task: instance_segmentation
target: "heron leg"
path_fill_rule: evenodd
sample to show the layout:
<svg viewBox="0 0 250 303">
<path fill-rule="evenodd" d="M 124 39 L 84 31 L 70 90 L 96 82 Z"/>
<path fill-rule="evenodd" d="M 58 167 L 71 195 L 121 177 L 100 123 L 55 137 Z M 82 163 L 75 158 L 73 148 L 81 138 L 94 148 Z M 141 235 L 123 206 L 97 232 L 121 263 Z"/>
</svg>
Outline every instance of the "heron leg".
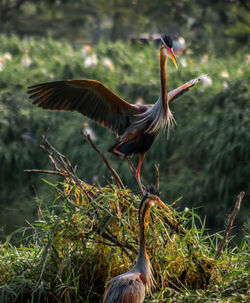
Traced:
<svg viewBox="0 0 250 303">
<path fill-rule="evenodd" d="M 127 156 L 123 153 L 117 150 L 118 147 L 124 143 L 122 142 L 121 142 L 117 144 L 108 150 L 109 152 L 115 155 L 120 157 L 121 159 L 125 159 L 126 157 Z"/>
<path fill-rule="evenodd" d="M 142 194 L 142 196 L 145 192 L 143 188 L 143 186 L 140 180 L 140 171 L 143 159 L 145 158 L 146 153 L 142 153 L 144 154 L 140 154 L 139 159 L 139 161 L 136 172 L 136 178 L 140 191 Z"/>
</svg>

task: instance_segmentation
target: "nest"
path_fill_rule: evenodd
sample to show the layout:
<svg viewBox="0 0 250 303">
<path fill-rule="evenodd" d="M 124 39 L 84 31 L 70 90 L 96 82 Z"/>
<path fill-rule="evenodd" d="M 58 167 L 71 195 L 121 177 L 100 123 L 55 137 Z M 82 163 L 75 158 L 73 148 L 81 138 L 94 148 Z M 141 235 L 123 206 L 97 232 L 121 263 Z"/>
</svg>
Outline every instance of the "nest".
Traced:
<svg viewBox="0 0 250 303">
<path fill-rule="evenodd" d="M 130 269 L 136 261 L 139 241 L 138 210 L 141 196 L 133 193 L 125 187 L 116 172 L 112 169 L 111 171 L 114 177 L 114 183 L 107 182 L 106 187 L 93 186 L 78 178 L 76 174 L 76 169 L 65 156 L 56 151 L 54 147 L 47 141 L 50 148 L 43 147 L 49 154 L 54 170 L 48 171 L 38 171 L 64 176 L 64 181 L 56 185 L 57 197 L 55 203 L 60 210 L 58 215 L 49 216 L 49 221 L 44 218 L 49 233 L 43 238 L 48 244 L 50 271 L 53 277 L 54 288 L 58 288 L 62 301 L 66 302 L 69 298 L 74 299 L 76 295 L 72 289 L 78 288 L 74 285 L 85 285 L 81 290 L 81 298 L 88 298 L 91 302 L 99 300 L 103 295 L 105 281 Z M 153 267 L 156 284 L 155 292 L 160 293 L 169 287 L 180 292 L 201 289 L 207 289 L 212 284 L 221 280 L 221 270 L 227 266 L 227 261 L 219 261 L 214 251 L 201 235 L 201 230 L 197 229 L 192 223 L 197 215 L 190 211 L 186 212 L 180 212 L 164 201 L 169 207 L 169 211 L 153 208 L 147 219 L 148 224 L 146 233 L 147 249 Z M 62 286 L 60 281 L 71 280 L 71 284 Z M 41 210 L 41 219 L 46 217 Z"/>
</svg>

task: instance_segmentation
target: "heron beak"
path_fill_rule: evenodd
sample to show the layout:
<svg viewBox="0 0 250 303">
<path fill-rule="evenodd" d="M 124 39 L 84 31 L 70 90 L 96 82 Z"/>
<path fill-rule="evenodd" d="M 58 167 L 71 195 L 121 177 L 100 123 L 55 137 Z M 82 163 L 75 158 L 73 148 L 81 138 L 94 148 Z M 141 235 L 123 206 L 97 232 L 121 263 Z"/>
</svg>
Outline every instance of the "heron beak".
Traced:
<svg viewBox="0 0 250 303">
<path fill-rule="evenodd" d="M 156 202 L 157 205 L 163 208 L 169 212 L 171 212 L 170 208 L 169 207 L 165 205 L 166 204 L 162 202 L 159 197 L 157 197 Z"/>
<path fill-rule="evenodd" d="M 168 48 L 167 50 L 168 54 L 172 60 L 176 68 L 178 69 L 177 59 L 176 58 L 173 51 L 173 48 Z"/>
</svg>

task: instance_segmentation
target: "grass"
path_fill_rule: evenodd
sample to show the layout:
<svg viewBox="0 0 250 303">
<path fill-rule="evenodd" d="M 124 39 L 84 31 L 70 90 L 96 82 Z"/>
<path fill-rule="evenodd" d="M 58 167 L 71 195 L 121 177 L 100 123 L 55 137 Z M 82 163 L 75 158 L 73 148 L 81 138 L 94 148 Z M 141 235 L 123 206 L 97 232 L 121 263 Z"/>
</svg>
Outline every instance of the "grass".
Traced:
<svg viewBox="0 0 250 303">
<path fill-rule="evenodd" d="M 52 188 L 55 194 L 55 198 L 48 208 L 38 202 L 38 220 L 33 224 L 19 230 L 19 244 L 14 245 L 10 244 L 10 236 L 0 247 L 0 302 L 100 302 L 103 294 L 105 281 L 110 278 L 126 271 L 134 264 L 137 255 L 138 229 L 137 212 L 141 197 L 127 189 L 121 189 L 110 183 L 106 187 L 92 186 L 77 178 L 75 173 L 70 174 L 66 172 L 68 176 L 61 182 L 54 183 L 44 180 L 48 187 Z M 222 238 L 220 234 L 208 235 L 205 224 L 194 210 L 186 209 L 182 211 L 176 210 L 177 201 L 173 203 L 165 201 L 171 210 L 168 212 L 153 208 L 148 218 L 147 239 L 147 247 L 155 273 L 156 285 L 152 295 L 147 296 L 146 302 L 247 302 L 248 281 L 247 262 L 249 255 L 246 237 L 238 248 L 227 247 L 219 259 L 215 258 L 219 243 Z M 175 224 L 179 228 L 170 228 Z M 73 167 L 69 166 L 68 171 Z"/>
</svg>

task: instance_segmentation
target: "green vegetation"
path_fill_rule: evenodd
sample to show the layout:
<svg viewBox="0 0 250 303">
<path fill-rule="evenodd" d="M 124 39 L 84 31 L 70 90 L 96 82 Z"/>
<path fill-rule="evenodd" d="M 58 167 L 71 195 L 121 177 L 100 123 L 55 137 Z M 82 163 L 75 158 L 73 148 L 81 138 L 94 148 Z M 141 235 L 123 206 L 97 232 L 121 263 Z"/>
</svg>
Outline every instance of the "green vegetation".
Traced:
<svg viewBox="0 0 250 303">
<path fill-rule="evenodd" d="M 141 198 L 134 194 L 129 189 L 121 189 L 112 184 L 102 188 L 91 186 L 77 178 L 70 165 L 62 165 L 59 171 L 65 174 L 65 181 L 54 184 L 45 180 L 46 186 L 50 186 L 56 195 L 52 204 L 47 207 L 38 201 L 38 220 L 27 228 L 23 228 L 18 231 L 20 246 L 10 244 L 10 238 L 0 246 L 0 302 L 100 302 L 103 293 L 105 280 L 128 270 L 134 263 L 137 255 L 138 231 L 138 208 Z M 216 255 L 221 238 L 220 234 L 208 235 L 204 223 L 196 213 L 187 209 L 182 212 L 177 212 L 171 204 L 168 212 L 152 208 L 151 214 L 148 218 L 147 239 L 148 250 L 155 273 L 156 287 L 152 295 L 147 296 L 147 302 L 231 302 L 247 302 L 248 281 L 247 263 L 249 256 L 246 236 L 242 241 L 239 247 L 234 249 L 227 247 L 220 258 L 216 260 Z"/>
<path fill-rule="evenodd" d="M 63 37 L 71 41 L 82 41 L 92 43 L 97 43 L 101 37 L 109 41 L 126 40 L 144 33 L 153 33 L 162 30 L 180 35 L 191 44 L 193 49 L 202 49 L 207 52 L 215 49 L 223 55 L 227 52 L 231 52 L 238 49 L 243 44 L 247 44 L 250 32 L 249 19 L 249 5 L 247 0 L 223 0 L 219 1 L 209 0 L 204 1 L 190 0 L 170 0 L 166 1 L 158 0 L 153 1 L 149 0 L 118 0 L 108 1 L 98 0 L 94 1 L 88 0 L 45 0 L 41 1 L 31 0 L 0 0 L 0 33 L 10 34 L 15 33 L 22 37 L 31 36 L 43 37 L 48 35 L 57 39 Z"/>
<path fill-rule="evenodd" d="M 144 302 L 189 302 L 229 303 L 249 302 L 249 222 L 247 218 L 249 208 L 250 178 L 250 100 L 249 95 L 250 55 L 247 43 L 249 39 L 249 3 L 245 0 L 216 1 L 176 0 L 132 0 L 97 1 L 83 0 L 0 0 L 0 240 L 0 303 L 53 302 L 100 302 L 106 280 L 129 269 L 134 263 L 137 255 L 138 231 L 137 211 L 141 198 L 137 195 L 138 185 L 126 162 L 106 152 L 116 141 L 115 135 L 77 113 L 47 111 L 34 107 L 26 95 L 27 86 L 49 81 L 67 79 L 92 79 L 99 80 L 130 103 L 140 102 L 152 103 L 157 100 L 160 90 L 158 46 L 154 43 L 129 42 L 143 33 L 151 34 L 166 31 L 186 40 L 186 49 L 177 56 L 180 67 L 178 71 L 168 62 L 168 88 L 173 89 L 193 78 L 205 73 L 205 80 L 170 105 L 177 123 L 170 132 L 162 133 L 150 149 L 142 166 L 141 177 L 143 185 L 155 183 L 154 163 L 160 163 L 160 184 L 161 198 L 172 209 L 169 213 L 153 208 L 148 218 L 147 245 L 152 264 L 155 270 L 156 287 Z M 29 173 L 24 169 L 51 169 L 45 150 L 40 148 L 45 134 L 56 149 L 70 158 L 73 166 L 77 166 L 77 178 L 72 167 L 61 177 L 51 174 L 42 179 L 41 174 Z M 215 257 L 222 239 L 222 231 L 234 206 L 235 198 L 240 191 L 246 192 L 240 211 L 235 221 L 230 240 L 220 258 Z M 116 186 L 110 172 L 80 132 L 89 128 L 96 137 L 95 143 L 118 173 L 127 188 L 121 189 Z M 131 160 L 137 166 L 138 157 Z"/>
<path fill-rule="evenodd" d="M 46 111 L 35 108 L 27 98 L 26 92 L 28 85 L 54 80 L 74 78 L 79 79 L 90 78 L 99 80 L 130 102 L 135 102 L 139 99 L 149 104 L 156 101 L 160 88 L 158 50 L 155 46 L 131 45 L 120 42 L 113 43 L 109 42 L 100 43 L 91 50 L 83 46 L 72 46 L 65 41 L 54 41 L 50 38 L 21 40 L 15 36 L 10 37 L 0 36 L 0 85 L 1 89 L 0 100 L 0 135 L 1 224 L 6 226 L 6 234 L 24 224 L 24 219 L 31 221 L 36 217 L 36 207 L 31 201 L 35 196 L 44 201 L 51 201 L 51 194 L 42 183 L 38 175 L 25 173 L 23 169 L 34 168 L 47 168 L 47 158 L 38 146 L 42 141 L 42 135 L 47 133 L 51 141 L 62 153 L 67 154 L 78 167 L 79 176 L 91 184 L 96 181 L 103 184 L 103 175 L 110 178 L 103 164 L 80 133 L 84 122 L 88 121 L 90 128 L 94 131 L 97 138 L 96 144 L 104 153 L 116 140 L 115 135 L 76 113 Z M 167 133 L 160 135 L 148 153 L 142 167 L 142 183 L 147 184 L 154 182 L 154 163 L 160 163 L 161 182 L 160 187 L 163 198 L 167 197 L 171 202 L 183 195 L 178 207 L 201 207 L 198 211 L 201 217 L 207 216 L 208 227 L 214 230 L 221 229 L 232 205 L 234 197 L 242 190 L 247 191 L 246 202 L 242 205 L 243 210 L 239 216 L 236 227 L 246 222 L 247 206 L 249 199 L 250 159 L 249 130 L 250 126 L 249 99 L 249 87 L 247 81 L 249 77 L 249 56 L 243 48 L 232 56 L 226 55 L 220 59 L 213 54 L 190 55 L 191 50 L 187 48 L 186 53 L 179 56 L 180 68 L 176 71 L 170 61 L 168 68 L 169 90 L 201 74 L 207 74 L 212 80 L 212 86 L 201 83 L 184 96 L 173 102 L 170 106 L 174 113 L 177 124 L 167 137 Z M 134 178 L 125 162 L 118 170 L 124 184 L 137 191 Z M 114 168 L 118 167 L 121 163 L 120 159 L 105 153 Z M 138 161 L 135 156 L 134 163 Z"/>
</svg>

